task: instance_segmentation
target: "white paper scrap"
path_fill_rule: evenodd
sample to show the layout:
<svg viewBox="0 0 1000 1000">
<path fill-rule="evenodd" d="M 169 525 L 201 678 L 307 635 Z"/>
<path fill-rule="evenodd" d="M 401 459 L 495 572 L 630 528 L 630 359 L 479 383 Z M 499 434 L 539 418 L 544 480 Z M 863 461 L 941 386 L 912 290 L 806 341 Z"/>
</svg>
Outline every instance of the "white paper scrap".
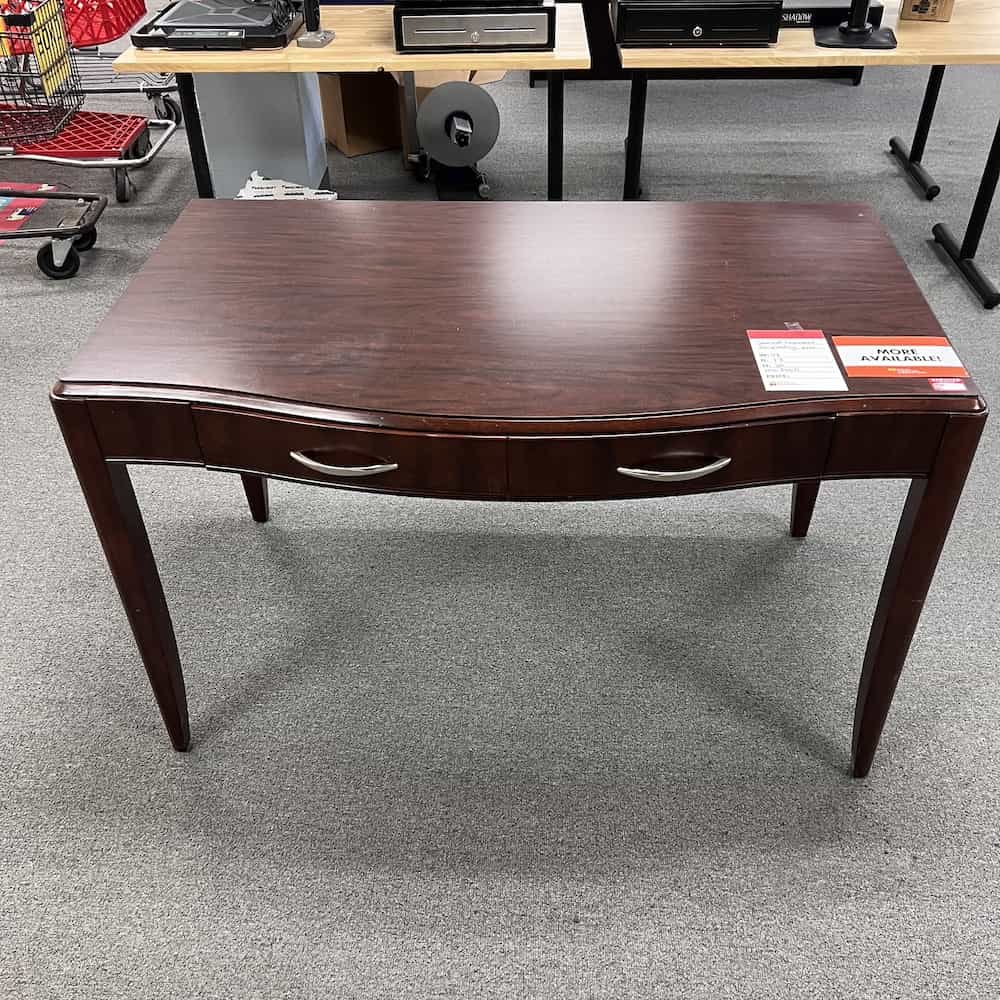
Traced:
<svg viewBox="0 0 1000 1000">
<path fill-rule="evenodd" d="M 257 171 L 253 171 L 242 189 L 237 193 L 236 198 L 242 200 L 336 200 L 338 195 L 334 192 L 314 189 L 282 180 L 262 177 Z"/>
</svg>

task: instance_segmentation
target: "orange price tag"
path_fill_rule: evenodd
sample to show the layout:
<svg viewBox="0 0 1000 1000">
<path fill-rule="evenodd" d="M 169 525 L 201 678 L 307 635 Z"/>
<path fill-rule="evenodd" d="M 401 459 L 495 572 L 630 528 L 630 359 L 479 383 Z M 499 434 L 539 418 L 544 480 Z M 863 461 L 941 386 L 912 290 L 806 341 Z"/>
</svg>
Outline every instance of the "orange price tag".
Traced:
<svg viewBox="0 0 1000 1000">
<path fill-rule="evenodd" d="M 946 337 L 899 337 L 835 336 L 832 338 L 848 378 L 901 378 L 964 377 L 969 374 Z"/>
</svg>

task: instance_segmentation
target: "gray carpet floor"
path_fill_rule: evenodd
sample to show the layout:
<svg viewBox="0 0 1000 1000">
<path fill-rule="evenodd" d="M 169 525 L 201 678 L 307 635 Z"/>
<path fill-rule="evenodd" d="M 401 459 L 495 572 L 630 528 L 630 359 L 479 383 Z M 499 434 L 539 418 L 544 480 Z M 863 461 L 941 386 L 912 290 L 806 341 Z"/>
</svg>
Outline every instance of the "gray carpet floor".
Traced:
<svg viewBox="0 0 1000 1000">
<path fill-rule="evenodd" d="M 194 193 L 183 140 L 142 175 L 136 202 L 109 208 L 97 248 L 73 282 L 50 283 L 35 271 L 32 246 L 0 247 L 0 335 L 3 556 L 0 573 L 0 990 L 2 1000 L 417 998 L 996 998 L 998 988 L 1000 689 L 997 672 L 998 432 L 989 427 L 869 780 L 846 777 L 852 710 L 864 641 L 905 487 L 898 482 L 826 486 L 808 541 L 786 537 L 787 488 L 628 504 L 520 506 L 367 497 L 274 483 L 272 524 L 251 523 L 235 476 L 143 467 L 134 476 L 173 612 L 189 690 L 195 747 L 186 757 L 170 751 L 47 402 L 47 389 Z M 1000 75 L 983 69 L 950 71 L 927 159 L 946 191 L 933 206 L 917 198 L 884 151 L 890 133 L 912 134 L 925 72 L 870 71 L 862 89 L 821 81 L 657 83 L 651 86 L 645 185 L 651 199 L 867 200 L 875 204 L 942 323 L 988 395 L 1000 384 L 1000 315 L 986 314 L 926 242 L 936 220 L 963 226 L 1000 105 Z M 611 200 L 620 196 L 627 89 L 619 84 L 567 87 L 567 196 Z M 515 76 L 494 87 L 505 129 L 487 164 L 497 199 L 544 196 L 544 93 Z M 388 154 L 347 161 L 331 153 L 333 180 L 345 197 L 427 197 Z M 108 188 L 108 177 L 19 165 L 6 176 Z M 1000 276 L 1000 218 L 983 243 L 982 259 Z M 256 248 L 233 246 L 233 266 Z"/>
</svg>

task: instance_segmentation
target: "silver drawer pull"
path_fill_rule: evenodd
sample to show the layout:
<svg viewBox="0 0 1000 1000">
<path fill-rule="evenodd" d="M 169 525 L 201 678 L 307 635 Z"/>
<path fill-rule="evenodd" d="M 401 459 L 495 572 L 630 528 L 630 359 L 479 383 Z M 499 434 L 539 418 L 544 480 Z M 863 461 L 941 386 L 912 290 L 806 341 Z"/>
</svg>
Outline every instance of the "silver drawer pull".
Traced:
<svg viewBox="0 0 1000 1000">
<path fill-rule="evenodd" d="M 618 473 L 629 477 L 656 482 L 674 483 L 695 480 L 707 476 L 724 468 L 732 462 L 730 457 L 722 457 L 705 466 L 690 470 L 668 471 L 661 471 L 622 467 L 617 468 Z"/>
<path fill-rule="evenodd" d="M 329 475 L 354 478 L 366 477 L 394 471 L 398 469 L 398 464 L 394 463 L 379 464 L 363 466 L 335 466 L 322 463 L 298 451 L 290 451 L 290 457 L 296 462 L 314 471 Z"/>
</svg>

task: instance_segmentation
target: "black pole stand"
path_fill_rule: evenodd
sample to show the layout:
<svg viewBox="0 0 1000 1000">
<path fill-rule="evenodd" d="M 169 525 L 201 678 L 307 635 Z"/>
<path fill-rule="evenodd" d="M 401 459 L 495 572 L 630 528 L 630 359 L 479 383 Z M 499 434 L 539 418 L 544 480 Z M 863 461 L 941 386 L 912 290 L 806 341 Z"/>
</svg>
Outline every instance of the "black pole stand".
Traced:
<svg viewBox="0 0 1000 1000">
<path fill-rule="evenodd" d="M 1000 178 L 1000 125 L 998 125 L 964 239 L 960 245 L 946 224 L 938 224 L 933 227 L 933 235 L 977 294 L 986 309 L 993 309 L 1000 305 L 1000 292 L 991 280 L 984 275 L 975 259 Z"/>
<path fill-rule="evenodd" d="M 188 73 L 177 73 L 175 78 L 177 85 L 198 195 L 202 198 L 214 198 L 214 189 L 192 75 Z"/>
<path fill-rule="evenodd" d="M 296 45 L 300 47 L 313 48 L 321 48 L 327 46 L 336 38 L 335 31 L 320 29 L 320 0 L 304 0 L 303 7 L 303 15 L 306 30 L 296 39 Z"/>
<path fill-rule="evenodd" d="M 631 86 L 628 131 L 626 142 L 626 158 L 623 200 L 637 200 L 641 195 L 641 164 L 643 147 L 648 79 L 648 73 L 642 70 L 638 70 L 633 73 Z"/>
<path fill-rule="evenodd" d="M 870 0 L 853 0 L 848 20 L 836 27 L 818 27 L 814 29 L 815 43 L 821 47 L 858 49 L 893 49 L 897 47 L 897 42 L 894 32 L 889 28 L 875 28 L 868 20 Z"/>
<path fill-rule="evenodd" d="M 912 148 L 908 147 L 900 137 L 896 136 L 889 139 L 890 150 L 898 159 L 908 175 L 922 192 L 928 202 L 933 200 L 940 194 L 941 188 L 921 164 L 937 103 L 945 71 L 945 66 L 932 66 L 930 75 L 913 142 Z"/>
<path fill-rule="evenodd" d="M 564 74 L 559 72 L 549 72 L 547 82 L 548 149 L 547 154 L 548 192 L 547 196 L 549 201 L 561 201 L 563 197 L 564 131 Z"/>
</svg>

